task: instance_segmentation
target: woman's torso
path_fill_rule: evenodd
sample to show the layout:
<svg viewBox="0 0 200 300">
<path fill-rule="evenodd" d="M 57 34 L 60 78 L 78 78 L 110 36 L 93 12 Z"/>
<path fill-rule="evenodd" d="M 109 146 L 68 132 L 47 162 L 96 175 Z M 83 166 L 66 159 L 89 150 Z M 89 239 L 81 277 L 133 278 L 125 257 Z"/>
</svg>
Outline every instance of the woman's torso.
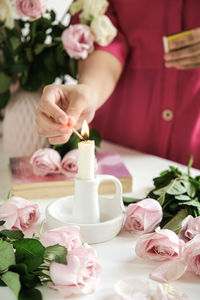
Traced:
<svg viewBox="0 0 200 300">
<path fill-rule="evenodd" d="M 114 0 L 109 2 L 114 8 L 119 24 L 121 30 L 126 37 L 129 48 L 129 52 L 124 70 L 115 90 L 110 98 L 106 103 L 96 114 L 93 124 L 101 133 L 104 138 L 126 146 L 184 163 L 187 163 L 191 154 L 195 156 L 195 166 L 200 168 L 200 69 L 185 70 L 179 71 L 173 68 L 167 69 L 164 65 L 164 61 L 163 57 L 164 53 L 162 40 L 163 36 L 190 29 L 196 28 L 200 26 L 200 0 L 155 0 L 151 1 L 147 0 Z"/>
</svg>

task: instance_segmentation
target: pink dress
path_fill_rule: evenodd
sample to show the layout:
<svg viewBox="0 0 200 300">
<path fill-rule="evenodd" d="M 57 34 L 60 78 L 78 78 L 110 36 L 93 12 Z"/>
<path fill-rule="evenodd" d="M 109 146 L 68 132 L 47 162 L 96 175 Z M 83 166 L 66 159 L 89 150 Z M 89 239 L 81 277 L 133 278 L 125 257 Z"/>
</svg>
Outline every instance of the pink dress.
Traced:
<svg viewBox="0 0 200 300">
<path fill-rule="evenodd" d="M 118 29 L 118 35 L 108 47 L 98 48 L 109 52 L 116 56 L 121 62 L 123 66 L 123 72 L 115 90 L 108 101 L 97 111 L 93 124 L 95 128 L 99 130 L 104 139 L 135 149 L 186 164 L 188 163 L 190 155 L 194 156 L 195 162 L 194 166 L 200 169 L 200 69 L 183 70 L 179 71 L 173 68 L 164 68 L 162 36 L 200 27 L 200 0 L 110 0 L 108 14 Z"/>
</svg>

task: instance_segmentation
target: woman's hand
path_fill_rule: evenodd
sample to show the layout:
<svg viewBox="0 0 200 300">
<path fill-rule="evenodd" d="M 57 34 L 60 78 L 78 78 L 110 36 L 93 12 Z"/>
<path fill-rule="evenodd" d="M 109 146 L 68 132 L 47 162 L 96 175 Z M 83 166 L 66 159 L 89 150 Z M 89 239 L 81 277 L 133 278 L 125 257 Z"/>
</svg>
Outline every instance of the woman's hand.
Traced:
<svg viewBox="0 0 200 300">
<path fill-rule="evenodd" d="M 38 126 L 38 134 L 48 138 L 51 144 L 63 144 L 68 140 L 72 133 L 70 126 L 73 126 L 78 129 L 82 126 L 84 119 L 89 123 L 93 118 L 95 113 L 97 100 L 97 96 L 94 90 L 88 86 L 84 84 L 79 84 L 77 85 L 49 85 L 44 88 L 42 97 L 40 101 L 36 117 L 36 121 Z"/>
<path fill-rule="evenodd" d="M 173 67 L 181 70 L 186 69 L 199 68 L 200 66 L 200 28 L 196 28 L 192 33 L 188 35 L 178 39 L 168 44 L 171 51 L 170 53 L 166 53 L 164 56 L 165 62 L 165 66 L 168 67 Z"/>
</svg>

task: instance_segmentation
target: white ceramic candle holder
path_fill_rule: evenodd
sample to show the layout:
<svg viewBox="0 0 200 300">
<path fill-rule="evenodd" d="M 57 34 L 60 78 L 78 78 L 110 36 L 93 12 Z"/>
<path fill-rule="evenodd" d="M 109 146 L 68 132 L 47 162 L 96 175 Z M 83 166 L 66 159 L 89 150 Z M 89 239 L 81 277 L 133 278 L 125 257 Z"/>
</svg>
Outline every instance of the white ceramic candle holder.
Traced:
<svg viewBox="0 0 200 300">
<path fill-rule="evenodd" d="M 90 244 L 104 242 L 113 238 L 118 234 L 122 226 L 124 214 L 124 206 L 122 200 L 122 187 L 120 182 L 116 177 L 109 175 L 98 175 L 93 179 L 87 180 L 83 180 L 79 178 L 75 177 L 75 191 L 74 196 L 70 196 L 59 199 L 49 205 L 46 210 L 48 228 L 51 229 L 63 226 L 78 225 L 80 228 L 81 235 L 84 241 Z M 110 181 L 114 182 L 116 189 L 114 196 L 99 196 L 98 193 L 99 184 L 104 181 Z"/>
</svg>

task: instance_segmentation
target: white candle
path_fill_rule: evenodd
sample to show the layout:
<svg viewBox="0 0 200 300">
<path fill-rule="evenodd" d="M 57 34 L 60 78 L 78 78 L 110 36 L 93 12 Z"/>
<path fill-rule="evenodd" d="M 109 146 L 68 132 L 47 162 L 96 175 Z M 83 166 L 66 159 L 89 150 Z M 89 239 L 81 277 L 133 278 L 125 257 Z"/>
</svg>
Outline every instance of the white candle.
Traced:
<svg viewBox="0 0 200 300">
<path fill-rule="evenodd" d="M 89 180 L 94 178 L 95 158 L 95 144 L 93 140 L 85 140 L 87 141 L 82 141 L 78 143 L 78 178 L 81 179 L 85 180 Z"/>
</svg>

